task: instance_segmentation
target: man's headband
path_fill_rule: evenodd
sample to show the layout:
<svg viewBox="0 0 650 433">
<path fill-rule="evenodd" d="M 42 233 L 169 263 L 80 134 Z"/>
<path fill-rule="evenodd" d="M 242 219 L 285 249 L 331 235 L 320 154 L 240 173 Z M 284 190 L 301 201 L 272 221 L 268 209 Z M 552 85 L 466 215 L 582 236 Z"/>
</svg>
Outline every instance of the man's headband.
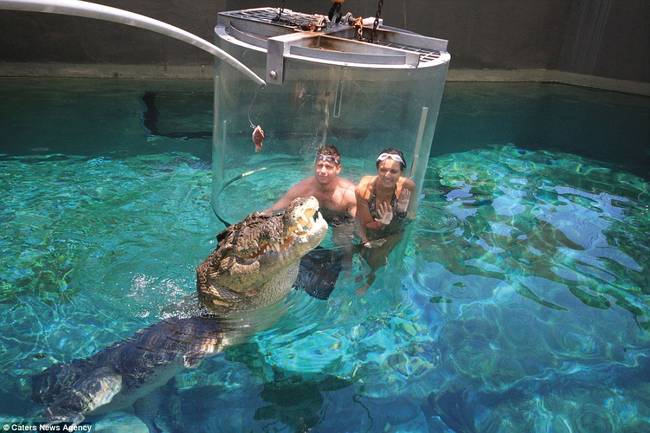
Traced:
<svg viewBox="0 0 650 433">
<path fill-rule="evenodd" d="M 339 166 L 340 163 L 340 157 L 338 156 L 332 155 L 318 154 L 315 162 L 323 161 L 321 162 L 329 162 Z"/>
</svg>

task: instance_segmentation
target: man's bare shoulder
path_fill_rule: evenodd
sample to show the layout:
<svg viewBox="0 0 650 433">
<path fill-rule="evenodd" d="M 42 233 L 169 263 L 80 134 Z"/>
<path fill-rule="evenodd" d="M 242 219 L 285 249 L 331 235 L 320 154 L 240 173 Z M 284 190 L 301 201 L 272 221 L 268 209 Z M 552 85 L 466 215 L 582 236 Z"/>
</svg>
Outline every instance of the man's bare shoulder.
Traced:
<svg viewBox="0 0 650 433">
<path fill-rule="evenodd" d="M 343 189 L 346 190 L 350 189 L 354 190 L 355 187 L 355 183 L 348 179 L 343 178 L 339 178 L 338 185 L 338 187 Z"/>
<path fill-rule="evenodd" d="M 339 182 L 339 187 L 342 193 L 343 199 L 343 203 L 348 206 L 356 205 L 356 197 L 355 193 L 356 185 L 352 182 L 346 179 L 341 179 L 342 182 Z"/>
</svg>

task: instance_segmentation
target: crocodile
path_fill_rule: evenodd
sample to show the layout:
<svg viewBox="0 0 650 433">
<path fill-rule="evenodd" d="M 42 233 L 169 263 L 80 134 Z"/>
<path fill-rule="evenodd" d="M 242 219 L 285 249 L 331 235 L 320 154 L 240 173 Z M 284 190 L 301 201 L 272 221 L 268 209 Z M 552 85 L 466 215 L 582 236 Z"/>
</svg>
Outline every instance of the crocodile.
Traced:
<svg viewBox="0 0 650 433">
<path fill-rule="evenodd" d="M 323 240 L 327 230 L 327 224 L 318 211 L 318 201 L 313 197 L 295 199 L 284 211 L 268 215 L 257 213 L 251 214 L 242 221 L 229 227 L 218 235 L 219 245 L 197 269 L 198 298 L 204 307 L 198 315 L 190 317 L 174 317 L 152 325 L 129 338 L 102 350 L 87 358 L 54 365 L 32 377 L 32 398 L 44 406 L 43 416 L 49 424 L 67 422 L 77 425 L 87 417 L 130 407 L 171 380 L 175 375 L 184 369 L 198 366 L 203 359 L 220 352 L 226 347 L 237 343 L 259 329 L 242 325 L 242 317 L 264 314 L 260 309 L 276 306 L 291 290 L 297 277 L 300 259 Z M 156 431 L 149 423 L 150 430 Z"/>
</svg>

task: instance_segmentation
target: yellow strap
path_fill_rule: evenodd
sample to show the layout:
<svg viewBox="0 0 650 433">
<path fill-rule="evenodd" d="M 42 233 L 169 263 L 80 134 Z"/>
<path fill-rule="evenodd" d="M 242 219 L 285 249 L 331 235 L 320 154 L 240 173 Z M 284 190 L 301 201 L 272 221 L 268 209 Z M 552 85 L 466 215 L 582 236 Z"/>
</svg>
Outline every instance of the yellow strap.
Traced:
<svg viewBox="0 0 650 433">
<path fill-rule="evenodd" d="M 402 191 L 405 179 L 404 177 L 400 177 L 398 180 L 396 187 L 395 195 L 397 199 L 398 200 L 399 200 L 401 192 Z"/>
</svg>

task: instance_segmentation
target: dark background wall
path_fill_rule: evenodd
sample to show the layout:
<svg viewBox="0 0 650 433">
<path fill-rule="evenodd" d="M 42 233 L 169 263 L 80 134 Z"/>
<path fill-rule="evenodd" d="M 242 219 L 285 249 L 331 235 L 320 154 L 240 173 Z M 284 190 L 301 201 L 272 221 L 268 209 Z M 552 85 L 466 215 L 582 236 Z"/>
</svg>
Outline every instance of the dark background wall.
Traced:
<svg viewBox="0 0 650 433">
<path fill-rule="evenodd" d="M 452 54 L 452 68 L 527 69 L 532 68 L 553 69 L 611 78 L 646 82 L 650 81 L 649 51 L 650 31 L 650 0 L 385 0 L 382 15 L 386 24 L 449 40 L 449 50 Z M 185 65 L 211 64 L 212 60 L 207 54 L 174 40 L 139 29 L 87 19 L 46 14 L 0 11 L 0 62 L 44 62 Z M 217 11 L 266 6 L 278 6 L 281 1 L 225 0 L 100 0 L 99 3 L 146 15 L 175 25 L 212 41 Z M 285 0 L 285 7 L 298 11 L 326 14 L 331 4 L 329 0 Z M 343 7 L 356 15 L 375 16 L 377 5 L 376 0 L 348 0 Z"/>
</svg>

